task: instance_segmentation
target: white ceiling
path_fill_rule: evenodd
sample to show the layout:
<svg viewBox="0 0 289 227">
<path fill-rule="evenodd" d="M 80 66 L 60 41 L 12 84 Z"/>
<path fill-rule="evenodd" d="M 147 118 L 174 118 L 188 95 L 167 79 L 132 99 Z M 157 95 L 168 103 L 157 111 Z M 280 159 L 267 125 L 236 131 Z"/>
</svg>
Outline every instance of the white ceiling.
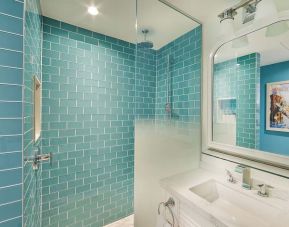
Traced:
<svg viewBox="0 0 289 227">
<path fill-rule="evenodd" d="M 143 37 L 141 33 L 142 29 L 147 28 L 151 31 L 147 38 L 154 42 L 154 48 L 158 49 L 185 33 L 199 25 L 156 0 L 138 0 L 138 31 L 136 34 L 136 0 L 41 0 L 41 4 L 43 15 L 81 27 L 130 42 L 134 43 L 142 41 Z M 231 45 L 227 45 L 227 55 L 223 49 L 223 53 L 219 53 L 218 61 L 231 58 L 235 56 L 240 56 L 247 53 L 258 52 L 261 54 L 261 64 L 265 65 L 289 59 L 288 51 L 284 46 L 289 46 L 286 36 L 283 36 L 282 44 L 280 44 L 282 37 L 266 39 L 264 33 L 253 34 L 249 36 L 249 44 L 246 48 L 240 49 L 232 49 Z M 232 6 L 241 0 L 166 0 L 204 23 L 206 31 L 216 33 L 221 31 L 217 15 L 225 9 Z M 289 9 L 289 0 L 274 0 L 279 11 Z M 93 4 L 97 6 L 100 12 L 99 16 L 93 17 L 87 13 L 87 7 Z M 241 17 L 242 13 L 238 12 L 234 25 L 236 31 L 244 27 L 241 22 Z M 215 43 L 214 39 L 210 40 L 210 37 L 205 37 L 208 43 L 204 43 L 204 47 L 212 45 L 210 42 Z"/>
<path fill-rule="evenodd" d="M 142 41 L 143 37 L 141 33 L 142 29 L 146 28 L 150 30 L 150 34 L 146 37 L 154 43 L 154 48 L 158 49 L 185 33 L 198 26 L 197 23 L 185 17 L 157 0 L 138 0 L 138 35 L 136 32 L 136 0 L 41 0 L 41 6 L 43 15 L 52 18 L 97 32 L 110 36 L 134 43 Z M 98 16 L 92 16 L 87 13 L 87 7 L 91 5 L 96 5 L 100 13 Z"/>
</svg>

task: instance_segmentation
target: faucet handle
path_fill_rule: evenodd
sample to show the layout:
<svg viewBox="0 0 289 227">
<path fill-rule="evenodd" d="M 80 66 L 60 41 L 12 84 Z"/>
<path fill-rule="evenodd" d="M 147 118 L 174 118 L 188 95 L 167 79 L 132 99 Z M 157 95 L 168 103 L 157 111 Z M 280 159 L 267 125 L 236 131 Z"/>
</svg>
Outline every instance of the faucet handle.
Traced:
<svg viewBox="0 0 289 227">
<path fill-rule="evenodd" d="M 270 188 L 272 189 L 273 187 L 264 183 L 262 184 L 258 184 L 259 189 L 258 191 L 258 195 L 264 197 L 269 197 L 269 194 L 268 189 Z"/>
<path fill-rule="evenodd" d="M 232 173 L 227 169 L 226 168 L 226 173 L 228 177 L 228 181 L 231 183 L 236 183 L 236 180 Z"/>
</svg>

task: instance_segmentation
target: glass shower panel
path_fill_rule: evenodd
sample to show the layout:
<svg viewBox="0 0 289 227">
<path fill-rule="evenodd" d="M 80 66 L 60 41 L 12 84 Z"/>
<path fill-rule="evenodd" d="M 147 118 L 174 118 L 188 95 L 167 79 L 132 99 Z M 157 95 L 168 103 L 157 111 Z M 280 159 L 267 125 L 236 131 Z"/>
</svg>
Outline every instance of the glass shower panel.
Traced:
<svg viewBox="0 0 289 227">
<path fill-rule="evenodd" d="M 33 95 L 34 87 L 34 77 L 37 77 L 40 82 L 42 79 L 42 58 L 41 54 L 42 42 L 42 19 L 39 0 L 27 0 L 25 4 L 24 38 L 24 86 L 23 111 L 24 115 L 23 132 L 23 157 L 32 157 L 41 153 L 42 141 L 41 135 L 35 143 L 34 140 L 34 125 L 33 123 L 34 119 L 34 93 Z M 40 164 L 38 170 L 33 170 L 32 163 L 24 160 L 23 167 L 23 226 L 41 226 L 41 180 L 42 168 Z"/>
<path fill-rule="evenodd" d="M 201 104 L 200 100 L 201 86 L 202 26 L 195 21 L 160 1 L 144 0 L 138 0 L 137 9 L 137 32 L 138 42 L 136 48 L 136 108 L 135 139 L 135 227 L 155 226 L 157 206 L 164 198 L 159 183 L 160 179 L 197 167 L 199 162 L 200 148 L 200 112 Z"/>
</svg>

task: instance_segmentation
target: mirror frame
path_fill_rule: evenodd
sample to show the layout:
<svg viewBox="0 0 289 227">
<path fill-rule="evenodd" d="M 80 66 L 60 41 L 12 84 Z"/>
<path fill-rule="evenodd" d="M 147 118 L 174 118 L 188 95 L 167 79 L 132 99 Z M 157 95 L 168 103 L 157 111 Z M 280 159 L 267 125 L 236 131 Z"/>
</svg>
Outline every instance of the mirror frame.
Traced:
<svg viewBox="0 0 289 227">
<path fill-rule="evenodd" d="M 230 36 L 226 39 L 220 42 L 218 42 L 211 52 L 210 55 L 208 70 L 207 93 L 207 108 L 202 110 L 207 110 L 207 122 L 203 123 L 204 131 L 208 132 L 203 134 L 205 141 L 205 145 L 203 153 L 207 154 L 213 151 L 225 154 L 236 157 L 242 158 L 256 162 L 280 168 L 284 169 L 289 170 L 289 156 L 286 156 L 258 150 L 254 149 L 243 148 L 238 146 L 229 145 L 213 141 L 213 116 L 213 75 L 214 57 L 218 50 L 224 45 L 236 39 L 249 34 L 256 32 L 269 26 L 276 23 L 284 21 L 289 21 L 289 10 L 279 13 L 275 19 L 267 18 L 261 21 L 255 22 L 247 27 L 239 31 L 234 35 Z"/>
</svg>

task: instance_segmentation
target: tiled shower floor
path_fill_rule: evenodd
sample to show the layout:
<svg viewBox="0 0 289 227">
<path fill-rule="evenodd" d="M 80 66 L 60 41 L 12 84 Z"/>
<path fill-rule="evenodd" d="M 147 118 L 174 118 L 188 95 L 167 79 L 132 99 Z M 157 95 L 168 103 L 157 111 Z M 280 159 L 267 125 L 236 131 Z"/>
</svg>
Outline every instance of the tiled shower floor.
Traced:
<svg viewBox="0 0 289 227">
<path fill-rule="evenodd" d="M 104 226 L 107 227 L 134 227 L 134 216 L 132 215 L 130 216 L 129 216 L 125 218 L 111 224 Z"/>
</svg>

